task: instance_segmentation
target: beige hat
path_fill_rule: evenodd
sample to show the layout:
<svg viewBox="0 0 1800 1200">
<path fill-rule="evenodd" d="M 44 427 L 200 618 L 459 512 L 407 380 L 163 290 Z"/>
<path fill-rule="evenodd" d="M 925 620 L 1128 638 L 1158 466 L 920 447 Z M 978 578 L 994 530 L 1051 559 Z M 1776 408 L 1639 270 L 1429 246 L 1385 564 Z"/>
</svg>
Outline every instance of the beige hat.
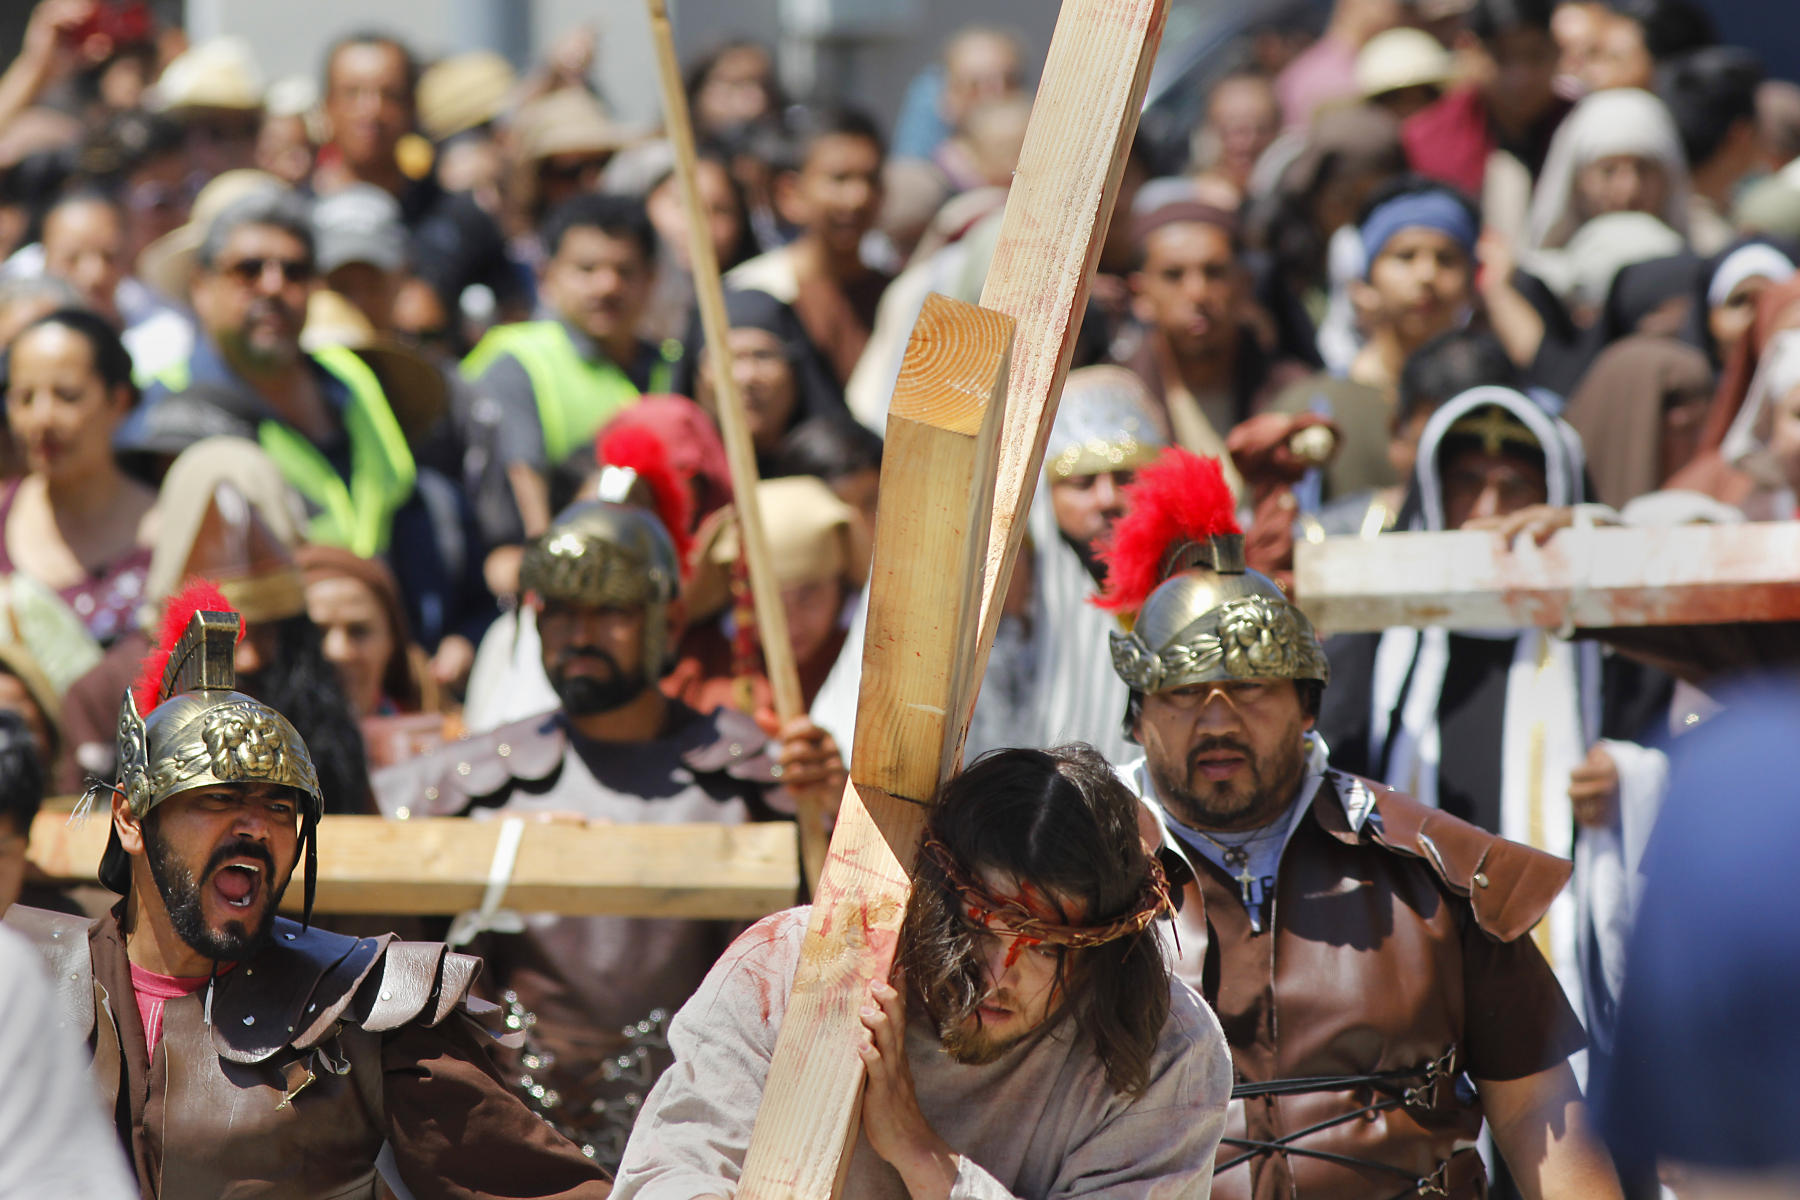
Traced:
<svg viewBox="0 0 1800 1200">
<path fill-rule="evenodd" d="M 309 298 L 306 319 L 300 337 L 300 346 L 310 354 L 331 346 L 352 349 L 374 374 L 408 442 L 414 444 L 449 412 L 450 388 L 442 372 L 412 348 L 380 335 L 364 314 L 339 293 L 320 287 Z"/>
<path fill-rule="evenodd" d="M 767 541 L 772 570 L 780 587 L 786 588 L 838 578 L 849 588 L 860 588 L 867 576 L 869 551 L 852 508 L 837 497 L 823 481 L 810 475 L 758 481 L 757 500 Z M 697 534 L 690 579 L 685 592 L 691 620 L 718 611 L 729 601 L 731 568 L 741 551 L 734 506 L 726 506 L 711 516 Z"/>
<path fill-rule="evenodd" d="M 473 51 L 444 58 L 422 72 L 416 90 L 416 105 L 420 127 L 434 141 L 441 141 L 458 133 L 488 123 L 504 113 L 518 81 L 512 65 L 503 57 L 491 51 Z"/>
<path fill-rule="evenodd" d="M 266 575 L 281 577 L 268 588 L 273 605 L 262 607 L 252 619 L 269 619 L 271 610 L 289 605 L 301 589 L 290 551 L 306 533 L 303 503 L 266 453 L 256 442 L 234 437 L 211 437 L 195 443 L 176 457 L 162 483 L 154 512 L 155 535 L 140 621 L 151 630 L 161 620 L 161 606 L 191 576 L 200 572 L 217 580 L 221 574 L 244 579 Z"/>
<path fill-rule="evenodd" d="M 167 112 L 195 109 L 259 110 L 263 107 L 264 85 L 250 46 L 243 38 L 228 35 L 214 38 L 191 47 L 170 62 L 154 85 L 152 107 Z"/>
<path fill-rule="evenodd" d="M 522 157 L 527 161 L 535 161 L 561 154 L 592 153 L 612 153 L 632 141 L 627 131 L 612 121 L 604 108 L 593 95 L 579 88 L 563 88 L 521 107 L 515 118 L 514 125 Z"/>
<path fill-rule="evenodd" d="M 223 172 L 207 183 L 196 196 L 188 222 L 148 244 L 139 255 L 137 276 L 171 298 L 186 303 L 189 284 L 199 249 L 213 220 L 238 201 L 262 189 L 285 190 L 287 185 L 279 178 L 267 172 L 246 168 Z"/>
<path fill-rule="evenodd" d="M 1434 37 L 1418 29 L 1403 27 L 1385 31 L 1370 39 L 1359 52 L 1355 64 L 1355 81 L 1360 95 L 1365 99 L 1416 86 L 1442 87 L 1452 76 L 1453 66 L 1450 54 Z"/>
</svg>

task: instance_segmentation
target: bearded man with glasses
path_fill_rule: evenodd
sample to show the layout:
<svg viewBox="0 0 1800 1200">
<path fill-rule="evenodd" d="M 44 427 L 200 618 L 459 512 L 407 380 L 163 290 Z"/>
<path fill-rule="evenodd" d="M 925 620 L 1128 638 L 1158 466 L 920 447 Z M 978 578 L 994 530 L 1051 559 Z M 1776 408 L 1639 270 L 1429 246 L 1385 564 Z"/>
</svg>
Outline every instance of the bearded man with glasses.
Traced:
<svg viewBox="0 0 1800 1200">
<path fill-rule="evenodd" d="M 144 405 L 118 436 L 121 449 L 173 455 L 184 447 L 180 429 L 167 428 L 159 407 L 169 396 L 202 387 L 227 424 L 235 424 L 274 458 L 286 480 L 305 500 L 312 518 L 308 538 L 371 557 L 388 550 L 396 515 L 412 499 L 419 470 L 380 378 L 365 359 L 345 347 L 325 347 L 308 354 L 300 340 L 316 278 L 315 246 L 307 201 L 270 181 L 246 183 L 246 194 L 225 205 L 202 231 L 189 281 L 189 299 L 200 324 L 199 336 L 190 358 L 159 375 L 146 390 Z"/>
</svg>

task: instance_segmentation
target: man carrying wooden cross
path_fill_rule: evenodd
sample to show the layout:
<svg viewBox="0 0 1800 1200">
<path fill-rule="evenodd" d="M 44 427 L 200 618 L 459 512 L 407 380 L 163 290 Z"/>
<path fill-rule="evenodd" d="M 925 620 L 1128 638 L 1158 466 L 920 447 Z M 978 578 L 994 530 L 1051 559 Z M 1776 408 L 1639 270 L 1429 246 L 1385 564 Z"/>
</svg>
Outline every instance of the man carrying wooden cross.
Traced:
<svg viewBox="0 0 1800 1200">
<path fill-rule="evenodd" d="M 927 826 L 899 939 L 893 981 L 873 983 L 861 1017 L 868 1034 L 859 1051 L 869 1077 L 843 1195 L 864 1198 L 1130 1197 L 1134 1200 L 1204 1195 L 1225 1116 L 1230 1061 L 1216 1020 L 1189 988 L 1171 978 L 1153 923 L 1169 906 L 1163 872 L 1141 842 L 1136 805 L 1104 759 L 1083 745 L 1050 750 L 1005 750 L 986 756 L 944 785 Z M 817 970 L 801 949 L 808 913 L 797 908 L 765 919 L 738 939 L 675 1019 L 669 1035 L 678 1060 L 653 1090 L 631 1138 L 614 1192 L 616 1200 L 687 1200 L 734 1195 L 790 991 Z M 863 936 L 853 928 L 836 931 L 840 940 Z"/>
<path fill-rule="evenodd" d="M 1101 604 L 1136 616 L 1130 633 L 1112 635 L 1115 666 L 1132 691 L 1126 721 L 1146 755 L 1126 771 L 1160 830 L 1162 858 L 1178 890 L 1179 975 L 1213 1004 L 1230 1042 L 1238 1081 L 1212 1193 L 1222 1197 L 1328 1196 L 1341 1200 L 1418 1196 L 1474 1198 L 1486 1195 L 1486 1170 L 1474 1147 L 1484 1119 L 1526 1197 L 1619 1197 L 1612 1165 L 1591 1136 L 1569 1057 L 1583 1046 L 1583 1031 L 1529 931 L 1568 880 L 1569 863 L 1493 835 L 1378 784 L 1328 768 L 1326 745 L 1312 732 L 1330 669 L 1310 622 L 1269 579 L 1246 569 L 1231 498 L 1216 463 L 1175 450 L 1140 472 L 1107 552 L 1108 587 Z"/>
</svg>

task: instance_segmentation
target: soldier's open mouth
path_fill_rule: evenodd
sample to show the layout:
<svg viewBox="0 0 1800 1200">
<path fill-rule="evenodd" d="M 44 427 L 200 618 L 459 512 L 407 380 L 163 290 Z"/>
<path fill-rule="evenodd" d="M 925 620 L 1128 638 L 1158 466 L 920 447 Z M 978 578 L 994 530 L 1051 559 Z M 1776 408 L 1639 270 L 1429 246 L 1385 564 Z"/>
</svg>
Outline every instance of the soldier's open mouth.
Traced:
<svg viewBox="0 0 1800 1200">
<path fill-rule="evenodd" d="M 261 883 L 262 867 L 256 863 L 240 862 L 226 864 L 215 873 L 213 879 L 214 887 L 228 905 L 238 908 L 251 907 Z"/>
</svg>

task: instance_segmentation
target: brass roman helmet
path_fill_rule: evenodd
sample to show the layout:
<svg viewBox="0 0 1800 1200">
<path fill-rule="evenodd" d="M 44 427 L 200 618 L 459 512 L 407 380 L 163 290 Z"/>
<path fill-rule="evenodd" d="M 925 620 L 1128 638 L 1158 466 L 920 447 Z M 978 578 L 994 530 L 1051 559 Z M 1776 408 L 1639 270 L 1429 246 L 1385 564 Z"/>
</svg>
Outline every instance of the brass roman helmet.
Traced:
<svg viewBox="0 0 1800 1200">
<path fill-rule="evenodd" d="M 1127 493 L 1128 511 L 1119 521 L 1101 558 L 1108 566 L 1107 588 L 1100 605 L 1135 617 L 1130 631 L 1110 635 L 1115 670 L 1134 692 L 1149 694 L 1207 682 L 1241 679 L 1329 680 L 1329 665 L 1310 621 L 1273 580 L 1246 568 L 1243 537 L 1232 513 L 1232 500 L 1217 463 L 1174 448 L 1141 473 Z"/>
<path fill-rule="evenodd" d="M 561 512 L 542 535 L 528 544 L 521 567 L 520 588 L 544 601 L 590 607 L 644 607 L 645 673 L 650 679 L 658 678 L 669 653 L 666 606 L 676 598 L 680 583 L 680 565 L 671 536 L 653 513 L 641 507 L 604 500 L 580 501 Z"/>
<path fill-rule="evenodd" d="M 301 801 L 301 840 L 307 863 L 305 913 L 310 916 L 316 867 L 315 827 L 323 811 L 323 799 L 309 750 L 288 719 L 271 707 L 235 689 L 235 650 L 243 622 L 210 584 L 196 584 L 172 600 L 165 621 L 165 643 L 146 662 L 146 678 L 122 700 L 118 726 L 118 782 L 110 789 L 97 783 L 83 800 L 84 807 L 103 790 L 115 790 L 138 820 L 171 797 L 199 788 L 264 782 L 293 789 Z M 98 874 L 103 884 L 122 895 L 129 886 L 129 861 L 115 833 L 108 843 Z M 149 710 L 140 717 L 138 692 Z"/>
<path fill-rule="evenodd" d="M 1219 534 L 1185 548 L 1179 557 L 1192 564 L 1180 569 L 1152 592 L 1141 608 L 1131 632 L 1109 635 L 1115 670 L 1134 691 L 1153 693 L 1205 682 L 1238 679 L 1309 679 L 1328 683 L 1330 668 L 1310 621 L 1267 576 L 1245 568 L 1243 535 Z"/>
</svg>

